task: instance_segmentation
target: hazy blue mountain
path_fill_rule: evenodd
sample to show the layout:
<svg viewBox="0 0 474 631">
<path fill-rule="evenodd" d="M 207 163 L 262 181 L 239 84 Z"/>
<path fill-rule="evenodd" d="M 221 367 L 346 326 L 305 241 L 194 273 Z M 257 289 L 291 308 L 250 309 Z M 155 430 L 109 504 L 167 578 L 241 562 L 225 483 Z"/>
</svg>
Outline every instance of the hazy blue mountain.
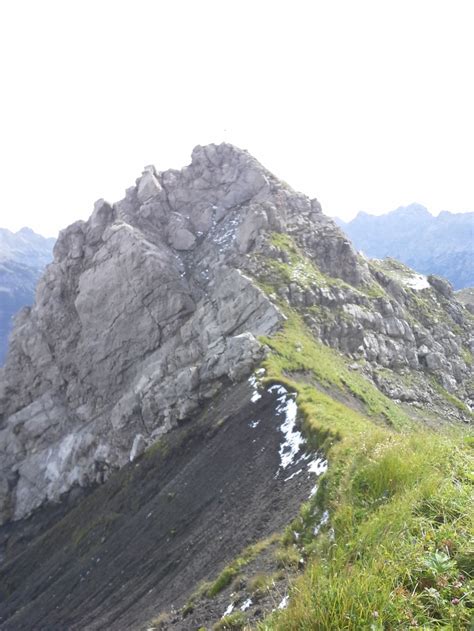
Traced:
<svg viewBox="0 0 474 631">
<path fill-rule="evenodd" d="M 379 216 L 374 216 L 361 211 L 352 221 L 346 223 L 336 217 L 336 223 L 341 227 L 357 248 L 372 258 L 383 258 L 389 256 L 399 260 L 421 273 L 439 275 L 446 278 L 458 289 L 474 285 L 474 212 L 455 214 L 444 211 L 437 216 L 431 215 L 425 207 L 418 204 L 412 204 Z"/>
<path fill-rule="evenodd" d="M 52 259 L 52 250 L 55 242 L 55 238 L 46 238 L 37 234 L 29 228 L 23 228 L 16 233 L 0 228 L 0 366 L 3 362 L 6 354 L 8 343 L 8 337 L 11 329 L 13 317 L 18 310 L 25 306 L 33 303 L 36 284 L 44 268 Z"/>
</svg>

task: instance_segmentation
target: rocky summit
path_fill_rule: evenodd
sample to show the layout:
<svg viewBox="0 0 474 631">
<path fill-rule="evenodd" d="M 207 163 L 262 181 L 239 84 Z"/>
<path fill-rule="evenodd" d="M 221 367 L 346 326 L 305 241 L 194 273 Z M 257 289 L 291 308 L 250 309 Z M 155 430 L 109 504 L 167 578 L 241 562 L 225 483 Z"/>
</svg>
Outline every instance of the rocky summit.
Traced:
<svg viewBox="0 0 474 631">
<path fill-rule="evenodd" d="M 473 315 L 456 298 L 446 279 L 418 274 L 395 260 L 371 261 L 358 253 L 333 221 L 324 215 L 318 201 L 296 192 L 269 172 L 246 152 L 228 144 L 195 147 L 190 165 L 180 170 L 159 171 L 148 165 L 124 199 L 114 204 L 99 199 L 88 221 L 78 221 L 61 232 L 54 248 L 54 260 L 39 279 L 34 306 L 23 310 L 17 318 L 4 368 L 0 370 L 0 522 L 4 524 L 3 541 L 12 558 L 22 549 L 15 569 L 7 553 L 5 574 L 12 605 L 3 612 L 6 629 L 25 628 L 22 595 L 33 603 L 39 597 L 36 628 L 119 628 L 145 622 L 144 613 L 153 610 L 152 595 L 145 595 L 155 585 L 147 569 L 146 591 L 135 574 L 127 577 L 138 590 L 126 611 L 112 597 L 118 587 L 104 568 L 101 580 L 114 587 L 98 598 L 97 609 L 78 613 L 92 593 L 71 578 L 54 615 L 51 604 L 59 591 L 39 595 L 14 587 L 31 575 L 15 524 L 42 524 L 25 538 L 37 536 L 56 520 L 66 519 L 79 499 L 78 490 L 91 493 L 85 501 L 101 492 L 101 485 L 122 495 L 121 470 L 133 472 L 156 448 L 191 427 L 219 421 L 210 434 L 208 427 L 196 441 L 216 466 L 213 481 L 224 475 L 225 462 L 240 462 L 233 479 L 250 468 L 258 455 L 246 460 L 260 420 L 249 412 L 252 396 L 246 381 L 263 362 L 269 378 L 271 357 L 295 355 L 273 382 L 296 378 L 383 425 L 402 417 L 434 429 L 449 422 L 461 430 L 471 422 L 474 386 L 472 379 Z M 231 551 L 237 551 L 249 540 L 229 540 L 227 551 L 209 548 L 207 565 L 195 574 L 176 574 L 174 592 L 170 573 L 155 580 L 171 580 L 159 606 L 167 608 L 209 574 L 209 559 L 228 560 Z M 161 477 L 131 478 L 144 518 L 134 525 L 127 521 L 130 538 L 148 523 L 157 506 L 148 503 L 159 481 L 171 479 L 167 460 L 156 466 Z M 174 451 L 174 477 L 194 472 L 166 493 L 160 486 L 159 514 L 167 514 L 168 502 L 190 479 L 201 480 L 204 455 L 197 465 L 189 451 Z M 213 435 L 232 411 L 232 424 L 244 423 L 246 434 L 232 433 L 235 453 L 231 449 L 221 463 L 218 455 L 229 445 Z M 292 395 L 266 390 L 261 416 L 290 412 Z M 269 486 L 258 491 L 288 503 L 302 502 L 311 489 Z M 295 515 L 268 507 L 267 526 L 248 526 L 253 535 L 282 527 Z M 262 462 L 262 472 L 278 470 L 278 433 L 261 449 L 274 450 L 276 461 Z M 99 524 L 119 523 L 109 515 L 131 515 L 120 503 Z M 309 361 L 305 339 L 319 345 L 321 358 Z M 115 552 L 96 554 L 113 565 L 124 541 L 117 538 Z M 73 618 L 61 604 L 71 593 L 77 596 Z M 172 614 L 168 628 L 197 628 Z M 193 493 L 211 493 L 212 483 L 203 478 Z M 190 495 L 187 504 L 198 514 L 205 508 Z M 236 519 L 245 513 L 245 499 L 240 497 Z M 274 342 L 286 331 L 285 351 Z M 71 542 L 56 530 L 64 551 Z M 165 523 L 168 532 L 176 530 L 171 518 Z M 104 494 L 93 514 L 107 504 Z M 205 622 L 217 613 L 199 613 Z M 84 533 L 75 532 L 75 542 L 84 540 Z M 330 429 L 319 435 L 320 446 Z M 69 564 L 65 556 L 56 567 Z M 153 555 L 153 536 L 147 554 Z"/>
<path fill-rule="evenodd" d="M 110 470 L 122 466 L 216 394 L 226 380 L 239 380 L 263 357 L 263 347 L 257 337 L 273 332 L 284 316 L 246 272 L 255 272 L 248 255 L 268 249 L 266 236 L 273 232 L 298 233 L 326 271 L 357 283 L 366 271 L 359 266 L 349 243 L 322 213 L 319 204 L 287 189 L 251 156 L 227 144 L 194 149 L 191 165 L 181 171 L 159 172 L 148 166 L 123 200 L 113 205 L 99 200 L 88 222 L 77 222 L 61 232 L 54 250 L 54 260 L 39 282 L 35 306 L 19 315 L 1 381 L 1 422 L 0 445 L 7 474 L 2 481 L 0 520 L 23 518 L 46 501 L 57 500 L 74 485 L 82 486 L 106 479 Z"/>
</svg>

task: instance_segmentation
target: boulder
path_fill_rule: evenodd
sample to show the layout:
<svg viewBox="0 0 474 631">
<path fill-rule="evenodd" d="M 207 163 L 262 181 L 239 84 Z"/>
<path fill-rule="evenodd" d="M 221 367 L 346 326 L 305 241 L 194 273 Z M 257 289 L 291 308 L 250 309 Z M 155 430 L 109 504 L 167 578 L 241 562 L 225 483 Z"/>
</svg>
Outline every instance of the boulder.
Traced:
<svg viewBox="0 0 474 631">
<path fill-rule="evenodd" d="M 449 281 L 443 278 L 433 275 L 428 275 L 427 279 L 430 285 L 439 293 L 444 297 L 448 299 L 453 298 L 454 294 L 452 285 Z"/>
</svg>

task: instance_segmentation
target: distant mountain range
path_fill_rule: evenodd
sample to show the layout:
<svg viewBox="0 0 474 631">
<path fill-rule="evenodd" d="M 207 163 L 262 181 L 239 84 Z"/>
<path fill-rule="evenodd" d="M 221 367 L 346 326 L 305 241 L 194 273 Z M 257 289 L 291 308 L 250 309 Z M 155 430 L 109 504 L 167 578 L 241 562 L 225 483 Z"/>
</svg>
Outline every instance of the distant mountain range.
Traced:
<svg viewBox="0 0 474 631">
<path fill-rule="evenodd" d="M 435 217 L 423 206 L 418 204 L 412 204 L 379 216 L 374 216 L 361 211 L 352 221 L 346 223 L 338 218 L 334 219 L 351 240 L 356 248 L 363 251 L 368 257 L 381 259 L 388 256 L 398 259 L 412 268 L 422 273 L 439 275 L 448 279 L 456 290 L 474 285 L 474 212 L 470 212 L 455 214 L 444 211 Z"/>
<path fill-rule="evenodd" d="M 46 238 L 37 234 L 29 228 L 23 228 L 16 233 L 0 228 L 0 366 L 4 362 L 8 345 L 8 337 L 12 327 L 13 317 L 18 310 L 27 305 L 31 305 L 34 300 L 36 283 L 44 268 L 52 259 L 52 251 L 55 242 L 55 238 Z"/>
</svg>

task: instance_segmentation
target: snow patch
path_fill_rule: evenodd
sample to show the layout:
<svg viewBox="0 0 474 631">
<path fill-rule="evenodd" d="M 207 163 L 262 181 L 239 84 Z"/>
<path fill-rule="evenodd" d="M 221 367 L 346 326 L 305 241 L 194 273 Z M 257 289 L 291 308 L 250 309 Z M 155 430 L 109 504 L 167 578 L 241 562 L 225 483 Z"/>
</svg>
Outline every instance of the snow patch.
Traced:
<svg viewBox="0 0 474 631">
<path fill-rule="evenodd" d="M 249 400 L 253 403 L 254 403 L 259 400 L 263 396 L 256 390 L 255 390 L 252 395 L 251 399 Z"/>
<path fill-rule="evenodd" d="M 280 431 L 283 433 L 285 440 L 280 446 L 279 452 L 280 456 L 280 468 L 285 469 L 295 462 L 296 457 L 306 442 L 300 431 L 296 429 L 297 407 L 295 399 L 289 396 L 285 388 L 281 387 L 277 391 L 280 395 L 278 400 L 279 404 L 276 410 L 277 415 L 284 415 L 285 419 L 280 427 Z"/>
<path fill-rule="evenodd" d="M 222 617 L 223 618 L 231 614 L 234 608 L 234 604 L 232 603 L 231 602 L 225 611 Z"/>
<path fill-rule="evenodd" d="M 280 446 L 279 452 L 280 456 L 280 465 L 277 475 L 281 468 L 284 470 L 293 465 L 310 460 L 307 467 L 308 473 L 319 476 L 327 470 L 327 460 L 321 457 L 303 451 L 307 443 L 301 432 L 296 428 L 297 413 L 296 394 L 288 392 L 284 386 L 276 384 L 267 389 L 269 393 L 276 393 L 278 396 L 278 405 L 276 409 L 277 416 L 284 416 L 284 420 L 280 427 L 280 431 L 284 434 L 284 440 Z M 287 481 L 300 474 L 304 469 L 300 468 L 285 479 Z"/>
<path fill-rule="evenodd" d="M 303 468 L 299 469 L 292 474 L 283 480 L 285 481 L 285 482 L 290 480 L 295 477 L 301 473 L 302 473 L 303 469 L 301 469 Z"/>
<path fill-rule="evenodd" d="M 323 458 L 317 457 L 309 463 L 308 467 L 308 471 L 315 474 L 315 475 L 319 476 L 326 472 L 328 465 L 327 460 Z"/>
<path fill-rule="evenodd" d="M 270 393 L 276 392 L 279 395 L 286 395 L 288 392 L 284 386 L 278 385 L 277 384 L 272 386 L 268 389 L 269 394 Z"/>
<path fill-rule="evenodd" d="M 404 279 L 404 284 L 409 287 L 417 291 L 425 289 L 430 287 L 427 277 L 421 274 L 415 274 L 405 280 Z"/>
<path fill-rule="evenodd" d="M 315 536 L 318 535 L 322 527 L 323 526 L 328 523 L 329 519 L 329 513 L 326 509 L 323 514 L 319 522 L 315 527 L 313 533 Z"/>
<path fill-rule="evenodd" d="M 260 368 L 248 379 L 248 383 L 250 384 L 253 389 L 253 392 L 250 400 L 253 404 L 263 397 L 258 390 L 260 383 L 259 377 L 264 376 L 262 375 L 266 373 L 264 368 Z"/>
<path fill-rule="evenodd" d="M 242 604 L 241 609 L 241 611 L 245 611 L 250 608 L 251 605 L 253 604 L 251 599 L 249 598 Z"/>
</svg>

